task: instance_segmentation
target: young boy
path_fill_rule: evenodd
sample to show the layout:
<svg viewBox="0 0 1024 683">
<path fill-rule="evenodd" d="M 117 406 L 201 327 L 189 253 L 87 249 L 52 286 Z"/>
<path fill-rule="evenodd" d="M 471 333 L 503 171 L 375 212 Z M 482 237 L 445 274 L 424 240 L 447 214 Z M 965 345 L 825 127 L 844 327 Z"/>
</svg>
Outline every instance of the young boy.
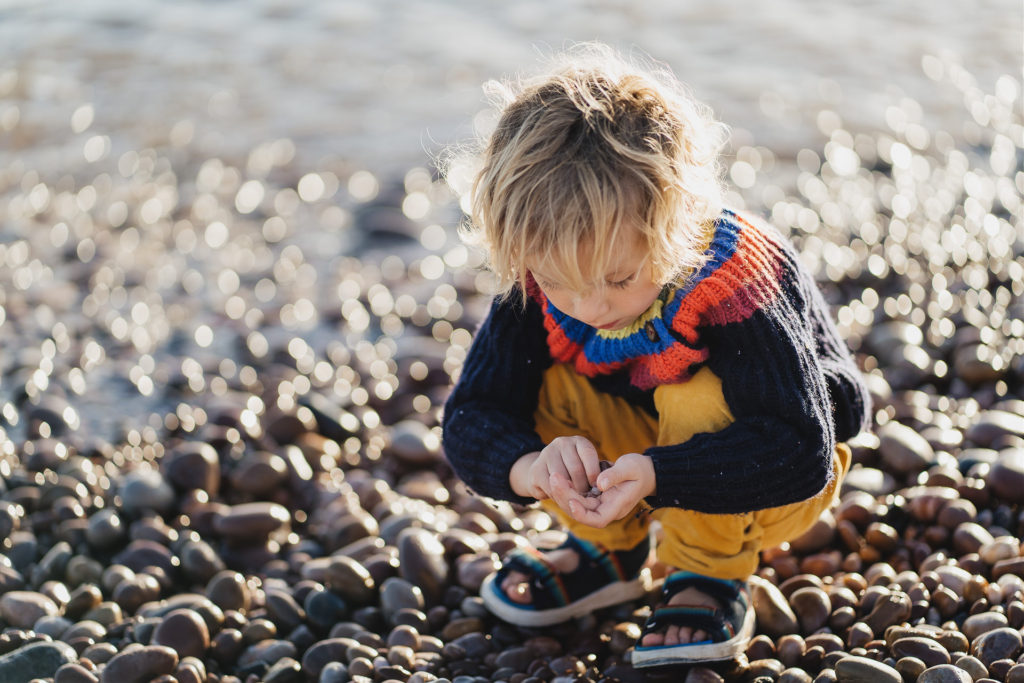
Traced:
<svg viewBox="0 0 1024 683">
<path fill-rule="evenodd" d="M 457 474 L 478 494 L 524 504 L 538 500 L 568 528 L 568 540 L 558 549 L 513 551 L 480 591 L 492 612 L 513 624 L 544 626 L 638 597 L 648 588 L 649 523 L 658 519 L 663 531 L 657 559 L 674 570 L 665 579 L 661 606 L 654 609 L 631 659 L 636 666 L 729 658 L 743 651 L 754 625 L 744 582 L 757 568 L 759 550 L 797 537 L 832 503 L 851 456 L 844 443 L 866 424 L 869 400 L 863 382 L 812 278 L 777 231 L 722 207 L 717 157 L 722 141 L 721 126 L 666 73 L 632 65 L 600 45 L 566 54 L 563 64 L 540 78 L 506 88 L 501 116 L 487 143 L 472 190 L 472 237 L 485 246 L 500 288 L 444 409 L 444 449 Z"/>
</svg>

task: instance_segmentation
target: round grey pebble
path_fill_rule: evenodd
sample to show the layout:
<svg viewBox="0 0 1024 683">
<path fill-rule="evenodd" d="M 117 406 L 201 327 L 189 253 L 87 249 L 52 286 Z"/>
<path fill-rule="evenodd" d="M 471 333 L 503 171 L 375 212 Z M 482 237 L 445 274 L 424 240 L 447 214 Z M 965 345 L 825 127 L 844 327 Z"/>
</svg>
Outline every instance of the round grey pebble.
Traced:
<svg viewBox="0 0 1024 683">
<path fill-rule="evenodd" d="M 931 667 L 922 672 L 917 679 L 917 683 L 972 683 L 972 677 L 967 671 L 950 664 L 944 664 Z"/>
<path fill-rule="evenodd" d="M 38 678 L 52 677 L 61 667 L 76 660 L 78 655 L 68 644 L 57 642 L 35 642 L 20 647 L 0 657 L 0 681 L 7 683 L 27 683 Z"/>
</svg>

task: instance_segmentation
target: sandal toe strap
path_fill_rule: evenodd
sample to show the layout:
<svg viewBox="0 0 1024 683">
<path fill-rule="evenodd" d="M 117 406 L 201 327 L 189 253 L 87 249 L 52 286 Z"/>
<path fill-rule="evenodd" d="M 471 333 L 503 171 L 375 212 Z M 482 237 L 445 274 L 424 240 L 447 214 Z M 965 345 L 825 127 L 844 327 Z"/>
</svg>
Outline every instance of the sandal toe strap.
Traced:
<svg viewBox="0 0 1024 683">
<path fill-rule="evenodd" d="M 503 562 L 496 581 L 497 585 L 512 571 L 524 574 L 530 578 L 531 592 L 534 596 L 534 603 L 538 602 L 539 597 L 536 593 L 538 589 L 556 605 L 561 606 L 567 605 L 571 600 L 566 586 L 558 569 L 540 552 L 533 548 L 518 548 L 508 553 Z"/>
<path fill-rule="evenodd" d="M 699 606 L 669 606 L 655 609 L 646 622 L 643 635 L 660 631 L 669 626 L 682 626 L 705 631 L 713 642 L 722 642 L 730 639 L 736 635 L 736 626 L 723 610 L 715 608 Z"/>
</svg>

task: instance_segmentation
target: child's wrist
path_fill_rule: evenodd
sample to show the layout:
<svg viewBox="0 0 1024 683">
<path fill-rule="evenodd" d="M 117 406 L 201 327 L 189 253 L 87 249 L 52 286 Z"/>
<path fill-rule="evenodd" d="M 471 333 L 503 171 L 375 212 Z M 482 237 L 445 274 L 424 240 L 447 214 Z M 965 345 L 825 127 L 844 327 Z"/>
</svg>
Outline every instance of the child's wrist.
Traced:
<svg viewBox="0 0 1024 683">
<path fill-rule="evenodd" d="M 642 461 L 644 464 L 644 471 L 648 474 L 645 478 L 645 482 L 643 498 L 646 498 L 655 494 L 657 489 L 657 485 L 656 474 L 653 463 L 653 460 L 650 456 L 642 455 Z"/>
<path fill-rule="evenodd" d="M 515 494 L 524 497 L 533 497 L 529 485 L 529 469 L 541 453 L 535 451 L 521 456 L 513 465 L 510 471 L 509 478 L 510 487 Z"/>
</svg>

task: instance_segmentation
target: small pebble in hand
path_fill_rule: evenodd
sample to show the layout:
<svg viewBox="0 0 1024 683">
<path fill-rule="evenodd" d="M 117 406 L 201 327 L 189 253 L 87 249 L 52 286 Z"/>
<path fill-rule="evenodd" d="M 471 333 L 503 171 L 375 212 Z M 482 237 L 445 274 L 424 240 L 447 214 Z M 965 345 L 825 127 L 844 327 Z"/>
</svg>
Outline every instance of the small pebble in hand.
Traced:
<svg viewBox="0 0 1024 683">
<path fill-rule="evenodd" d="M 601 492 L 599 488 L 595 485 L 587 492 L 586 497 L 591 498 L 600 496 Z M 599 461 L 600 471 L 604 471 L 612 466 L 612 463 L 610 461 L 603 460 Z"/>
</svg>

